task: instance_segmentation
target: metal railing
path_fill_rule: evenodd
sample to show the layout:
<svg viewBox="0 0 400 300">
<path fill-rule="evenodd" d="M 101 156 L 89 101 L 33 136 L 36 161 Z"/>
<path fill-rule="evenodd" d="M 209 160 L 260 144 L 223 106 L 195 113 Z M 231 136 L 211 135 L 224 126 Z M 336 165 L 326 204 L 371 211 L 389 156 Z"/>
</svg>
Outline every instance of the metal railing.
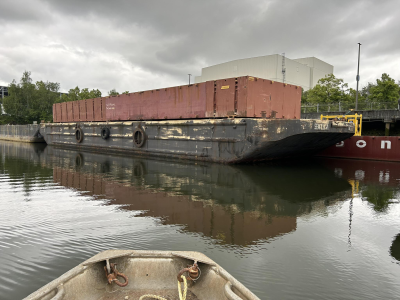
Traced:
<svg viewBox="0 0 400 300">
<path fill-rule="evenodd" d="M 355 104 L 346 102 L 340 102 L 336 103 L 328 103 L 306 104 L 301 105 L 301 113 L 329 112 L 346 112 L 350 110 L 355 108 Z M 363 103 L 358 103 L 358 110 L 399 110 L 399 104 L 395 102 L 367 102 Z"/>
<path fill-rule="evenodd" d="M 361 136 L 362 128 L 362 114 L 358 114 L 356 113 L 353 115 L 322 115 L 321 113 L 320 119 L 323 120 L 331 120 L 342 121 L 351 122 L 354 124 L 355 128 L 355 136 Z"/>
</svg>

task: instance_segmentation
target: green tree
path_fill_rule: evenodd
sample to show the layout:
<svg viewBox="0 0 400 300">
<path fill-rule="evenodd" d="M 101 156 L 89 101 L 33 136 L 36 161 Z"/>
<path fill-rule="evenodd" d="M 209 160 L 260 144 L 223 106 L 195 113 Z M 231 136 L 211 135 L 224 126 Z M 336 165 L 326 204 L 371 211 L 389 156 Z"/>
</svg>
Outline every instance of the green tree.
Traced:
<svg viewBox="0 0 400 300">
<path fill-rule="evenodd" d="M 361 97 L 363 98 L 365 102 L 371 102 L 371 91 L 375 85 L 375 84 L 372 83 L 370 82 L 365 86 L 363 86 L 360 92 Z"/>
<path fill-rule="evenodd" d="M 102 96 L 102 94 L 100 90 L 96 89 L 92 89 L 90 92 L 90 97 L 93 98 L 98 98 Z"/>
<path fill-rule="evenodd" d="M 19 83 L 13 80 L 8 89 L 9 96 L 5 97 L 2 104 L 6 115 L 0 116 L 0 124 L 5 124 L 9 123 L 14 124 L 27 124 L 36 121 L 40 122 L 41 120 L 52 121 L 52 107 L 54 103 L 80 100 L 101 97 L 101 92 L 97 89 L 89 90 L 87 87 L 81 90 L 78 86 L 68 91 L 68 94 L 62 94 L 61 98 L 59 93 L 60 83 L 38 81 L 34 84 L 31 78 L 31 72 L 25 70 Z"/>
<path fill-rule="evenodd" d="M 23 124 L 32 123 L 32 121 L 39 121 L 43 119 L 48 121 L 52 121 L 52 105 L 59 96 L 58 92 L 60 84 L 56 83 L 39 81 L 35 84 L 32 83 L 31 72 L 25 71 L 19 83 L 13 80 L 8 89 L 9 95 L 4 100 L 4 110 L 8 116 L 8 122 L 15 124 Z"/>
<path fill-rule="evenodd" d="M 302 103 L 307 103 L 308 101 L 308 95 L 309 91 L 304 91 L 304 89 L 302 89 L 301 100 Z"/>
<path fill-rule="evenodd" d="M 14 79 L 9 86 L 8 89 L 9 96 L 5 97 L 3 101 L 3 106 L 5 113 L 9 115 L 9 119 L 10 123 L 17 124 L 25 124 L 25 117 L 27 113 L 25 99 L 22 98 L 22 93 L 20 85 Z"/>
<path fill-rule="evenodd" d="M 35 116 L 36 119 L 50 121 L 52 120 L 52 107 L 55 102 L 59 99 L 59 90 L 60 84 L 58 83 L 38 81 L 37 83 L 36 81 L 35 102 Z"/>
<path fill-rule="evenodd" d="M 58 102 L 65 102 L 81 100 L 88 99 L 97 98 L 102 96 L 102 94 L 99 89 L 94 89 L 90 90 L 87 88 L 83 88 L 81 91 L 78 86 L 74 88 L 69 90 L 67 94 L 63 94 Z"/>
<path fill-rule="evenodd" d="M 113 89 L 109 91 L 108 94 L 110 96 L 116 96 L 120 94 L 114 89 Z"/>
<path fill-rule="evenodd" d="M 3 115 L 0 115 L 0 125 L 9 124 L 13 124 L 15 123 L 13 119 L 10 115 L 5 114 L 1 114 Z"/>
<path fill-rule="evenodd" d="M 369 82 L 359 90 L 358 97 L 358 109 L 370 109 L 375 108 L 375 104 L 374 106 L 370 105 L 372 101 L 370 96 L 371 94 L 371 90 L 374 85 L 373 83 Z M 351 88 L 349 90 L 349 94 L 352 103 L 355 103 L 356 97 L 356 90 Z"/>
<path fill-rule="evenodd" d="M 81 100 L 85 99 L 89 99 L 101 97 L 102 94 L 101 93 L 98 89 L 93 89 L 89 91 L 89 89 L 87 88 L 85 88 L 81 90 L 78 95 L 79 95 L 79 99 Z"/>
<path fill-rule="evenodd" d="M 13 123 L 18 124 L 23 124 L 27 123 L 30 117 L 33 104 L 33 99 L 34 95 L 35 87 L 30 76 L 31 72 L 25 71 L 22 76 L 18 84 L 14 79 L 8 88 L 9 96 L 4 98 L 4 109 L 6 113 L 12 117 Z"/>
<path fill-rule="evenodd" d="M 332 74 L 330 74 L 325 77 L 320 79 L 315 87 L 307 92 L 307 97 L 305 100 L 310 103 L 338 103 L 339 101 L 344 102 L 350 102 L 351 98 L 349 93 L 350 91 L 347 83 L 344 83 L 343 79 L 337 78 Z"/>
<path fill-rule="evenodd" d="M 395 104 L 396 104 L 399 98 L 399 96 L 400 88 L 398 84 L 396 84 L 395 80 L 391 78 L 390 77 L 387 73 L 383 73 L 381 77 L 381 79 L 377 79 L 376 81 L 376 85 L 375 85 L 370 88 L 370 98 L 372 101 L 379 102 L 391 102 Z"/>
</svg>

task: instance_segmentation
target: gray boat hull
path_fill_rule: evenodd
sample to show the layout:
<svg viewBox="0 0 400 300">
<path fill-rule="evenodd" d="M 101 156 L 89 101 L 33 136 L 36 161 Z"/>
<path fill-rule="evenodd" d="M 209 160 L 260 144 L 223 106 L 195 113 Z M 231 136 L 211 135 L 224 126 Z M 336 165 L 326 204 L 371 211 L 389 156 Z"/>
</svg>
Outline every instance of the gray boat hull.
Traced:
<svg viewBox="0 0 400 300">
<path fill-rule="evenodd" d="M 25 298 L 24 300 L 76 300 L 84 299 L 88 300 L 109 299 L 139 299 L 141 295 L 150 294 L 165 297 L 164 299 L 178 299 L 177 282 L 177 276 L 181 270 L 197 261 L 201 274 L 195 282 L 188 280 L 188 296 L 187 300 L 192 299 L 206 300 L 210 299 L 217 300 L 258 300 L 260 299 L 220 266 L 203 254 L 198 252 L 186 251 L 180 251 L 172 252 L 168 251 L 124 250 L 109 250 L 100 253 L 84 262 Z M 108 285 L 104 269 L 107 260 L 111 263 L 117 264 L 119 272 L 123 273 L 129 281 L 125 287 L 118 286 L 114 283 Z"/>
<path fill-rule="evenodd" d="M 300 120 L 239 118 L 237 119 L 220 119 L 149 121 L 110 122 L 54 123 L 43 124 L 40 131 L 48 145 L 60 146 L 84 150 L 106 152 L 117 152 L 141 155 L 147 155 L 185 159 L 191 159 L 224 163 L 238 163 L 278 159 L 312 154 L 350 137 L 354 134 L 354 123 L 314 120 Z"/>
</svg>

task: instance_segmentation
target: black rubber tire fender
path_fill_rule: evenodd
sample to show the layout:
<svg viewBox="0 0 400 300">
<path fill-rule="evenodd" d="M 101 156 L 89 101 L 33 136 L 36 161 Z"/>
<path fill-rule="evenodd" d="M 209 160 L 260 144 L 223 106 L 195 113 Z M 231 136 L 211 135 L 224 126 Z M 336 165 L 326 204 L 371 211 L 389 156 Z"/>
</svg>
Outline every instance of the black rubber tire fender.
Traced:
<svg viewBox="0 0 400 300">
<path fill-rule="evenodd" d="M 83 157 L 81 153 L 78 153 L 75 158 L 75 165 L 77 169 L 78 169 L 84 165 L 84 161 Z"/>
<path fill-rule="evenodd" d="M 103 127 L 101 130 L 101 135 L 102 139 L 106 140 L 107 139 L 109 138 L 110 134 L 110 129 L 107 127 Z"/>
<path fill-rule="evenodd" d="M 145 133 L 143 129 L 139 127 L 138 127 L 134 130 L 133 135 L 133 141 L 134 145 L 136 148 L 140 148 L 144 145 L 146 138 L 146 137 Z"/>
<path fill-rule="evenodd" d="M 77 142 L 80 143 L 84 140 L 83 139 L 84 135 L 82 130 L 81 128 L 77 128 L 75 131 L 75 137 Z"/>
</svg>

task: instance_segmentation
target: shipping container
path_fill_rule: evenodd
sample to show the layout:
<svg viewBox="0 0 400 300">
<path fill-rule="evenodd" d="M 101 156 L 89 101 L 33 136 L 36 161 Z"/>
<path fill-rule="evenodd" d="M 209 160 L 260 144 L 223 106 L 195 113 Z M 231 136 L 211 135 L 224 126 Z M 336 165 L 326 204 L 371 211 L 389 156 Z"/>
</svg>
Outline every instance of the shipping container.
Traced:
<svg viewBox="0 0 400 300">
<path fill-rule="evenodd" d="M 56 110 L 56 104 L 53 104 L 52 110 L 53 116 L 53 122 L 58 122 Z"/>
<path fill-rule="evenodd" d="M 70 106 L 60 107 L 60 118 L 58 114 L 57 104 L 55 104 L 56 122 L 113 121 L 140 120 L 150 120 L 210 118 L 242 117 L 276 119 L 300 119 L 301 87 L 249 76 L 224 79 L 189 85 L 138 92 L 109 97 L 74 101 L 71 110 Z"/>
<path fill-rule="evenodd" d="M 62 121 L 61 108 L 61 103 L 54 104 L 56 105 L 56 114 L 58 122 L 64 122 Z"/>
<path fill-rule="evenodd" d="M 73 108 L 73 102 L 66 102 L 67 104 L 67 122 L 72 122 L 74 121 Z"/>
<path fill-rule="evenodd" d="M 79 109 L 79 121 L 83 122 L 87 121 L 87 108 L 86 104 L 87 100 L 80 100 L 78 101 Z"/>
<path fill-rule="evenodd" d="M 61 102 L 62 119 L 63 121 L 61 122 L 68 122 L 67 107 L 67 102 L 63 102 L 62 104 Z"/>
<path fill-rule="evenodd" d="M 94 116 L 94 100 L 96 99 L 87 99 L 86 102 L 86 109 L 87 111 L 86 116 L 86 120 L 89 121 L 95 121 Z"/>
<path fill-rule="evenodd" d="M 94 121 L 99 121 L 99 120 L 103 121 L 102 114 L 102 98 L 96 98 L 93 100 L 94 104 L 94 115 L 93 117 Z"/>
<path fill-rule="evenodd" d="M 80 102 L 76 101 L 71 102 L 73 103 L 73 120 L 76 121 L 74 122 L 79 121 L 79 103 Z"/>
</svg>

